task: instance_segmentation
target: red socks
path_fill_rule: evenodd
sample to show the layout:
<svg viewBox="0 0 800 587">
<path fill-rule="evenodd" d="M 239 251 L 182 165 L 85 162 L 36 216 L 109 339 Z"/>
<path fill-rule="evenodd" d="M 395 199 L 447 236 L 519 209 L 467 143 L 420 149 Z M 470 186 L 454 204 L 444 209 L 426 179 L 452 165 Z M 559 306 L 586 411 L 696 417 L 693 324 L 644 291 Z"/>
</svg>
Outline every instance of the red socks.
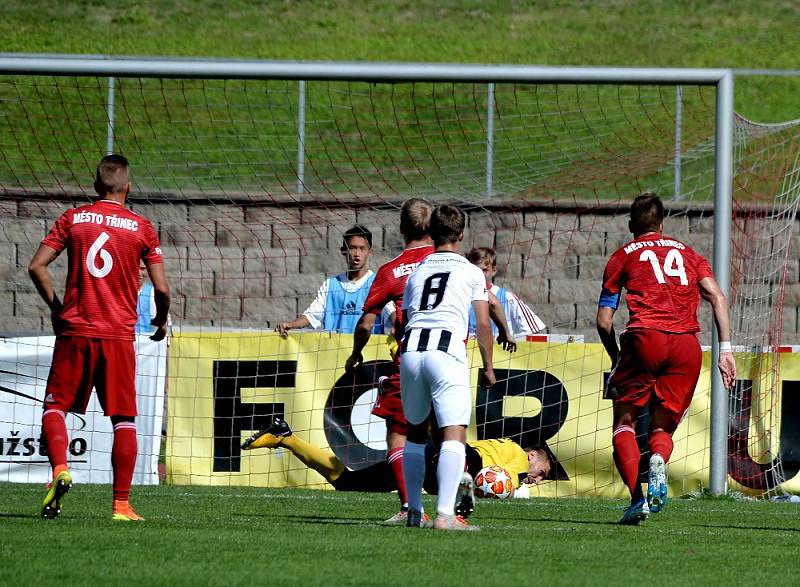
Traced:
<svg viewBox="0 0 800 587">
<path fill-rule="evenodd" d="M 134 422 L 120 422 L 114 426 L 114 438 L 112 450 L 112 465 L 114 473 L 113 485 L 114 501 L 128 501 L 137 455 L 137 449 L 136 426 Z"/>
<path fill-rule="evenodd" d="M 399 447 L 389 451 L 387 455 L 387 461 L 392 469 L 397 484 L 399 497 L 402 505 L 406 506 L 408 502 L 408 498 L 405 483 L 403 469 L 403 447 Z"/>
<path fill-rule="evenodd" d="M 641 492 L 641 487 L 638 481 L 639 466 L 640 458 L 640 452 L 638 447 L 634 427 L 623 425 L 613 430 L 614 460 L 618 470 L 624 482 L 629 489 L 632 498 L 640 496 Z"/>
<path fill-rule="evenodd" d="M 58 467 L 66 468 L 67 462 L 67 451 L 69 440 L 65 420 L 65 412 L 54 409 L 48 409 L 43 413 L 42 420 L 42 430 L 47 446 L 48 458 L 51 466 L 54 470 Z"/>
<path fill-rule="evenodd" d="M 663 430 L 658 430 L 651 433 L 649 440 L 649 445 L 651 454 L 656 453 L 660 454 L 663 458 L 665 463 L 669 461 L 673 448 L 673 441 L 671 435 Z"/>
<path fill-rule="evenodd" d="M 136 426 L 134 422 L 120 422 L 114 426 L 114 438 L 111 457 L 114 474 L 113 486 L 114 500 L 119 501 L 128 501 L 137 455 L 137 447 Z M 49 409 L 44 412 L 42 419 L 42 430 L 47 446 L 48 458 L 52 467 L 56 471 L 67 468 L 67 452 L 69 439 L 65 422 L 65 413 L 55 409 Z"/>
</svg>

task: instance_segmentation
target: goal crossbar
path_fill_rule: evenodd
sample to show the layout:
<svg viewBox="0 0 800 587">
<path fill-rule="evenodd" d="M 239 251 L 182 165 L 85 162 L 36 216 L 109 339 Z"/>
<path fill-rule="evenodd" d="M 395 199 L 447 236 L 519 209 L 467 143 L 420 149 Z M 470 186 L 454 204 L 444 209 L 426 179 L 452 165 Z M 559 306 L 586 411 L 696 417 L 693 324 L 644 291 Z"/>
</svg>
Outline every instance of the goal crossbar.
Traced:
<svg viewBox="0 0 800 587">
<path fill-rule="evenodd" d="M 0 73 L 7 74 L 136 77 L 223 78 L 303 80 L 494 82 L 594 84 L 599 83 L 714 85 L 732 74 L 730 69 L 590 67 L 568 67 L 513 65 L 412 63 L 378 63 L 248 60 L 184 59 L 99 57 L 23 55 L 0 54 Z"/>
</svg>

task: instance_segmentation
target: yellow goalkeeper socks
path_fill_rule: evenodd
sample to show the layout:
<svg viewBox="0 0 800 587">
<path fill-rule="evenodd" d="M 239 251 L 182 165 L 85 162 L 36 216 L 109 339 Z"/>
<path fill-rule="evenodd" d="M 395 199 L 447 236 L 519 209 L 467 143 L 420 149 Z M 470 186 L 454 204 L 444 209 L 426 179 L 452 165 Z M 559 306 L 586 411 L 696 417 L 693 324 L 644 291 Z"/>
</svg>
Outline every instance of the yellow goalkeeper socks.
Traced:
<svg viewBox="0 0 800 587">
<path fill-rule="evenodd" d="M 346 468 L 344 464 L 336 456 L 329 452 L 314 446 L 294 435 L 281 438 L 280 446 L 286 448 L 301 461 L 307 466 L 321 474 L 328 482 L 332 482 L 339 478 Z"/>
</svg>

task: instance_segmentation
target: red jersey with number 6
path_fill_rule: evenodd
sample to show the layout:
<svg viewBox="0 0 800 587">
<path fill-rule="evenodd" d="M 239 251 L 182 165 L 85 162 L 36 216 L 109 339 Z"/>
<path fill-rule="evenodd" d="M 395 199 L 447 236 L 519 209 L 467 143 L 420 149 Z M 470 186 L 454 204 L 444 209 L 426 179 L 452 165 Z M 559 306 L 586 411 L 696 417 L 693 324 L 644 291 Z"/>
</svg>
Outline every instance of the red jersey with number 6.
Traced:
<svg viewBox="0 0 800 587">
<path fill-rule="evenodd" d="M 628 330 L 645 328 L 675 333 L 691 333 L 700 331 L 697 313 L 700 297 L 699 281 L 707 277 L 713 277 L 713 273 L 706 259 L 678 240 L 656 233 L 648 233 L 631 241 L 620 248 L 610 257 L 603 274 L 603 290 L 611 294 L 620 294 L 622 288 L 626 288 L 626 302 L 629 312 Z"/>
<path fill-rule="evenodd" d="M 102 339 L 117 339 L 134 340 L 134 330 L 137 318 L 137 297 L 140 284 L 140 264 L 143 260 L 146 265 L 164 263 L 157 233 L 150 222 L 117 202 L 109 200 L 98 200 L 93 204 L 68 210 L 60 216 L 42 243 L 60 253 L 66 248 L 68 255 L 68 272 L 61 317 L 65 329 L 56 334 Z"/>
<path fill-rule="evenodd" d="M 402 303 L 405 284 L 409 276 L 423 260 L 435 250 L 432 245 L 425 245 L 405 250 L 398 256 L 381 266 L 378 270 L 364 305 L 364 312 L 379 315 L 385 305 L 391 302 L 395 303 L 396 314 L 394 336 L 398 341 L 402 339 L 404 326 L 402 315 Z"/>
</svg>

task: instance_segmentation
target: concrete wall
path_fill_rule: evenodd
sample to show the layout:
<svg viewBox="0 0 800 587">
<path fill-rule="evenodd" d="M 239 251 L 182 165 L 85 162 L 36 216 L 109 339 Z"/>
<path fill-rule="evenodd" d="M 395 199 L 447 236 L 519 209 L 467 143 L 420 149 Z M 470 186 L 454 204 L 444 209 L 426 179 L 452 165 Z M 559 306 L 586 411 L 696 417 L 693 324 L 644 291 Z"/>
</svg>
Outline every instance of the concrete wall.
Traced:
<svg viewBox="0 0 800 587">
<path fill-rule="evenodd" d="M 322 280 L 346 267 L 339 251 L 342 233 L 354 223 L 364 224 L 374 233 L 373 269 L 402 251 L 403 242 L 398 230 L 400 201 L 371 206 L 362 200 L 339 206 L 334 200 L 279 203 L 206 199 L 188 202 L 156 195 L 134 199 L 131 207 L 151 220 L 159 231 L 173 293 L 173 321 L 179 325 L 274 328 L 275 322 L 292 318 L 309 304 Z M 594 317 L 602 272 L 607 256 L 629 238 L 625 205 L 574 205 L 557 209 L 546 203 L 512 207 L 487 201 L 470 209 L 464 251 L 473 246 L 493 246 L 498 250 L 500 271 L 496 280 L 524 298 L 550 327 L 551 332 L 578 333 L 595 342 Z M 1 227 L 0 234 L 0 334 L 50 332 L 48 315 L 27 275 L 26 266 L 43 236 L 63 209 L 86 201 L 80 198 L 35 200 L 9 197 L 0 200 Z M 684 209 L 667 220 L 666 233 L 685 241 L 710 259 L 713 237 L 713 219 L 709 208 Z M 782 343 L 798 342 L 798 307 L 800 303 L 800 269 L 797 258 L 792 256 L 787 270 L 788 283 L 782 326 Z M 61 290 L 66 275 L 66 260 L 60 258 L 52 266 L 53 279 Z M 707 343 L 712 319 L 705 303 L 701 313 Z M 624 322 L 624 310 L 618 313 L 619 330 Z M 794 225 L 792 240 L 800 238 Z"/>
</svg>

